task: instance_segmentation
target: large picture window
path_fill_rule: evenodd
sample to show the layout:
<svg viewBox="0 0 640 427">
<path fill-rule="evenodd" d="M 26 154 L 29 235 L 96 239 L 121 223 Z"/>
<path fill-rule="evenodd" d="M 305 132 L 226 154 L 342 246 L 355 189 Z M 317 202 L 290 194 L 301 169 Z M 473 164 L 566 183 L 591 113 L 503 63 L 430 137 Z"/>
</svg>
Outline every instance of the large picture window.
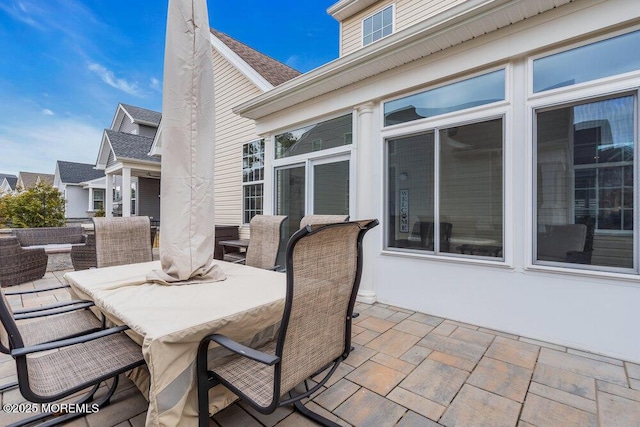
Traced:
<svg viewBox="0 0 640 427">
<path fill-rule="evenodd" d="M 265 144 L 263 139 L 247 143 L 243 145 L 243 155 L 242 159 L 243 163 L 243 223 L 249 223 L 254 215 L 259 215 L 263 213 L 263 197 L 264 175 L 264 150 Z"/>
<path fill-rule="evenodd" d="M 584 265 L 618 268 L 633 268 L 634 188 L 635 95 L 626 95 L 613 98 L 538 110 L 536 114 L 537 210 L 536 243 L 535 261 L 544 263 L 551 262 L 567 263 L 577 267 Z"/>
<path fill-rule="evenodd" d="M 404 136 L 387 140 L 387 154 L 388 224 L 387 247 L 428 252 L 439 254 L 457 254 L 462 256 L 503 258 L 503 118 L 497 118 L 476 123 L 432 129 L 416 135 Z"/>
</svg>

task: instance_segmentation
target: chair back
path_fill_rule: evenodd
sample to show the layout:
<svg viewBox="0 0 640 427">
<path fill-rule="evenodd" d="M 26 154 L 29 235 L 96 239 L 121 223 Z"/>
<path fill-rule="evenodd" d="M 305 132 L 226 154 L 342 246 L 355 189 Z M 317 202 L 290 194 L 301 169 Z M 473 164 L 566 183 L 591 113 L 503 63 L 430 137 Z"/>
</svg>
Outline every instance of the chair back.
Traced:
<svg viewBox="0 0 640 427">
<path fill-rule="evenodd" d="M 274 269 L 280 244 L 281 229 L 284 222 L 288 217 L 280 215 L 255 215 L 250 222 L 250 240 L 246 255 L 245 265 L 266 269 Z"/>
<path fill-rule="evenodd" d="M 0 237 L 0 257 L 4 257 L 14 255 L 14 256 L 20 254 L 22 250 L 20 243 L 17 237 L 13 236 L 7 236 L 5 237 Z"/>
<path fill-rule="evenodd" d="M 152 250 L 150 241 L 150 222 L 148 217 L 144 216 L 124 217 L 106 218 L 102 217 L 93 218 L 96 247 L 96 264 L 98 268 L 119 265 L 147 262 L 152 261 Z"/>
<path fill-rule="evenodd" d="M 23 346 L 23 342 L 13 316 L 13 312 L 7 299 L 4 292 L 0 291 L 0 318 L 1 322 L 0 327 L 0 352 L 7 354 L 9 354 L 11 349 Z"/>
<path fill-rule="evenodd" d="M 349 354 L 351 345 L 351 318 L 362 271 L 362 240 L 366 232 L 378 224 L 377 219 L 306 227 L 296 232 L 289 240 L 286 259 L 287 289 L 283 319 L 275 354 L 281 357 L 281 363 L 276 366 L 276 382 L 284 392 L 291 389 L 332 362 L 345 357 Z"/>
<path fill-rule="evenodd" d="M 551 261 L 565 262 L 568 253 L 573 251 L 580 252 L 584 251 L 587 234 L 587 225 L 583 224 L 565 224 L 561 225 L 545 225 L 545 233 L 538 233 L 537 250 L 539 259 Z"/>
<path fill-rule="evenodd" d="M 308 225 L 325 224 L 348 221 L 350 215 L 306 215 L 301 219 L 300 224 L 300 229 L 301 229 Z"/>
</svg>

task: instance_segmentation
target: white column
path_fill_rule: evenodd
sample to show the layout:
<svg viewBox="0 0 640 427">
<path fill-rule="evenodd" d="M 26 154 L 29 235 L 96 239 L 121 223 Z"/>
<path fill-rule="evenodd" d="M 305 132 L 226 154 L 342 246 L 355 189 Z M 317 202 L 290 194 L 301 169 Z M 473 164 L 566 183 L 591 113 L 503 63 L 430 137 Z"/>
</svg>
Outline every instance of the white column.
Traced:
<svg viewBox="0 0 640 427">
<path fill-rule="evenodd" d="M 105 216 L 110 218 L 113 217 L 113 175 L 106 173 L 106 181 L 105 198 L 104 202 L 105 206 Z"/>
<path fill-rule="evenodd" d="M 374 149 L 376 145 L 373 140 L 374 130 L 373 116 L 374 108 L 374 103 L 367 103 L 357 108 L 358 118 L 356 164 L 357 171 L 356 178 L 356 215 L 354 219 L 365 219 L 376 218 L 377 212 L 375 192 L 376 181 Z M 376 301 L 373 276 L 374 260 L 376 253 L 375 239 L 372 235 L 378 230 L 373 230 L 366 235 L 363 244 L 363 254 L 364 260 L 361 280 L 357 300 L 361 302 L 372 304 Z"/>
<path fill-rule="evenodd" d="M 122 186 L 121 190 L 122 200 L 122 217 L 131 217 L 131 169 L 124 167 L 122 170 Z"/>
<path fill-rule="evenodd" d="M 94 189 L 91 187 L 89 187 L 89 193 L 88 202 L 87 211 L 93 211 L 93 203 Z"/>
</svg>

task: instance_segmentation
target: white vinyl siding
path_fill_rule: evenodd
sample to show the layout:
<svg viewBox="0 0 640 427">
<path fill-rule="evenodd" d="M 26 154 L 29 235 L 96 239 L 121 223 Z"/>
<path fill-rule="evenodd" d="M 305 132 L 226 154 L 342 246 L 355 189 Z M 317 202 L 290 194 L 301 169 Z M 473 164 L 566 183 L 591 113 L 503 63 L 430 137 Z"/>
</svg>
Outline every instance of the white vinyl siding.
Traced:
<svg viewBox="0 0 640 427">
<path fill-rule="evenodd" d="M 402 30 L 464 2 L 464 0 L 434 0 L 426 1 L 404 0 L 384 0 L 374 4 L 342 22 L 341 47 L 341 55 L 344 56 L 362 47 L 362 20 L 373 13 L 391 4 L 395 4 L 395 21 L 394 33 Z"/>
<path fill-rule="evenodd" d="M 216 113 L 216 143 L 215 166 L 215 225 L 242 225 L 242 175 L 241 171 L 243 143 L 256 139 L 255 128 L 253 120 L 240 117 L 232 112 L 233 107 L 260 94 L 260 90 L 255 86 L 229 62 L 214 50 L 213 55 L 214 61 Z"/>
</svg>

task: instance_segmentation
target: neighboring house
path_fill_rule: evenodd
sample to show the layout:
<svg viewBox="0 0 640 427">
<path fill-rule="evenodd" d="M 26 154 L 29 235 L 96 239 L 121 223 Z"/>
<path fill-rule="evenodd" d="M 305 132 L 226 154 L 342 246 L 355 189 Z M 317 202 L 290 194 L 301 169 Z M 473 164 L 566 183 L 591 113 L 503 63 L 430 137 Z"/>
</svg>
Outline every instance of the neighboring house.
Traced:
<svg viewBox="0 0 640 427">
<path fill-rule="evenodd" d="M 0 174 L 0 196 L 4 195 L 11 194 L 15 191 L 17 180 L 17 176 L 10 174 Z"/>
<path fill-rule="evenodd" d="M 18 176 L 15 188 L 16 191 L 23 191 L 29 189 L 33 187 L 37 184 L 42 182 L 47 183 L 53 186 L 54 180 L 54 174 L 46 174 L 30 172 L 24 172 L 20 171 Z"/>
<path fill-rule="evenodd" d="M 244 225 L 240 231 L 243 237 L 248 237 L 248 223 L 252 216 L 263 212 L 262 202 L 264 159 L 264 142 L 256 133 L 254 120 L 240 117 L 233 113 L 232 108 L 239 102 L 247 101 L 275 87 L 300 75 L 297 71 L 255 50 L 219 31 L 211 30 L 211 41 L 213 48 L 213 63 L 214 69 L 216 154 L 215 159 L 215 223 L 221 225 Z M 161 139 L 157 137 L 151 152 L 156 155 L 162 155 Z"/>
<path fill-rule="evenodd" d="M 263 142 L 241 148 L 240 144 L 217 151 L 216 174 L 227 183 L 216 194 L 216 207 L 227 221 L 236 221 L 241 212 L 233 185 L 239 185 L 243 166 L 245 182 L 260 182 L 260 191 L 245 193 L 245 209 L 256 207 L 260 212 L 289 215 L 290 231 L 305 213 L 349 213 L 352 219 L 376 217 L 382 223 L 365 238 L 365 261 L 359 295 L 361 301 L 377 301 L 640 363 L 640 340 L 630 340 L 640 322 L 640 215 L 634 212 L 640 193 L 636 172 L 640 166 L 638 148 L 640 68 L 640 10 L 635 0 L 527 0 L 497 1 L 340 0 L 327 11 L 340 22 L 340 58 L 275 87 L 246 93 L 244 102 L 231 88 L 237 123 L 247 123 L 246 142 L 258 135 Z M 261 168 L 250 167 L 258 151 Z M 226 91 L 216 80 L 216 91 Z"/>
<path fill-rule="evenodd" d="M 104 178 L 104 171 L 96 170 L 93 164 L 88 164 L 62 161 L 58 160 L 56 164 L 56 168 L 53 185 L 64 195 L 65 201 L 65 218 L 86 218 L 93 215 L 96 210 L 103 209 L 104 195 L 105 191 L 104 188 L 87 187 L 83 183 Z"/>
<path fill-rule="evenodd" d="M 160 122 L 161 113 L 124 104 L 119 104 L 110 128 L 104 130 L 96 164 L 96 169 L 103 171 L 106 176 L 105 181 L 106 196 L 105 201 L 105 211 L 107 216 L 120 216 L 143 215 L 149 216 L 155 220 L 160 220 L 160 159 L 149 154 Z M 86 183 L 89 188 L 93 185 L 99 187 L 100 182 Z"/>
</svg>

